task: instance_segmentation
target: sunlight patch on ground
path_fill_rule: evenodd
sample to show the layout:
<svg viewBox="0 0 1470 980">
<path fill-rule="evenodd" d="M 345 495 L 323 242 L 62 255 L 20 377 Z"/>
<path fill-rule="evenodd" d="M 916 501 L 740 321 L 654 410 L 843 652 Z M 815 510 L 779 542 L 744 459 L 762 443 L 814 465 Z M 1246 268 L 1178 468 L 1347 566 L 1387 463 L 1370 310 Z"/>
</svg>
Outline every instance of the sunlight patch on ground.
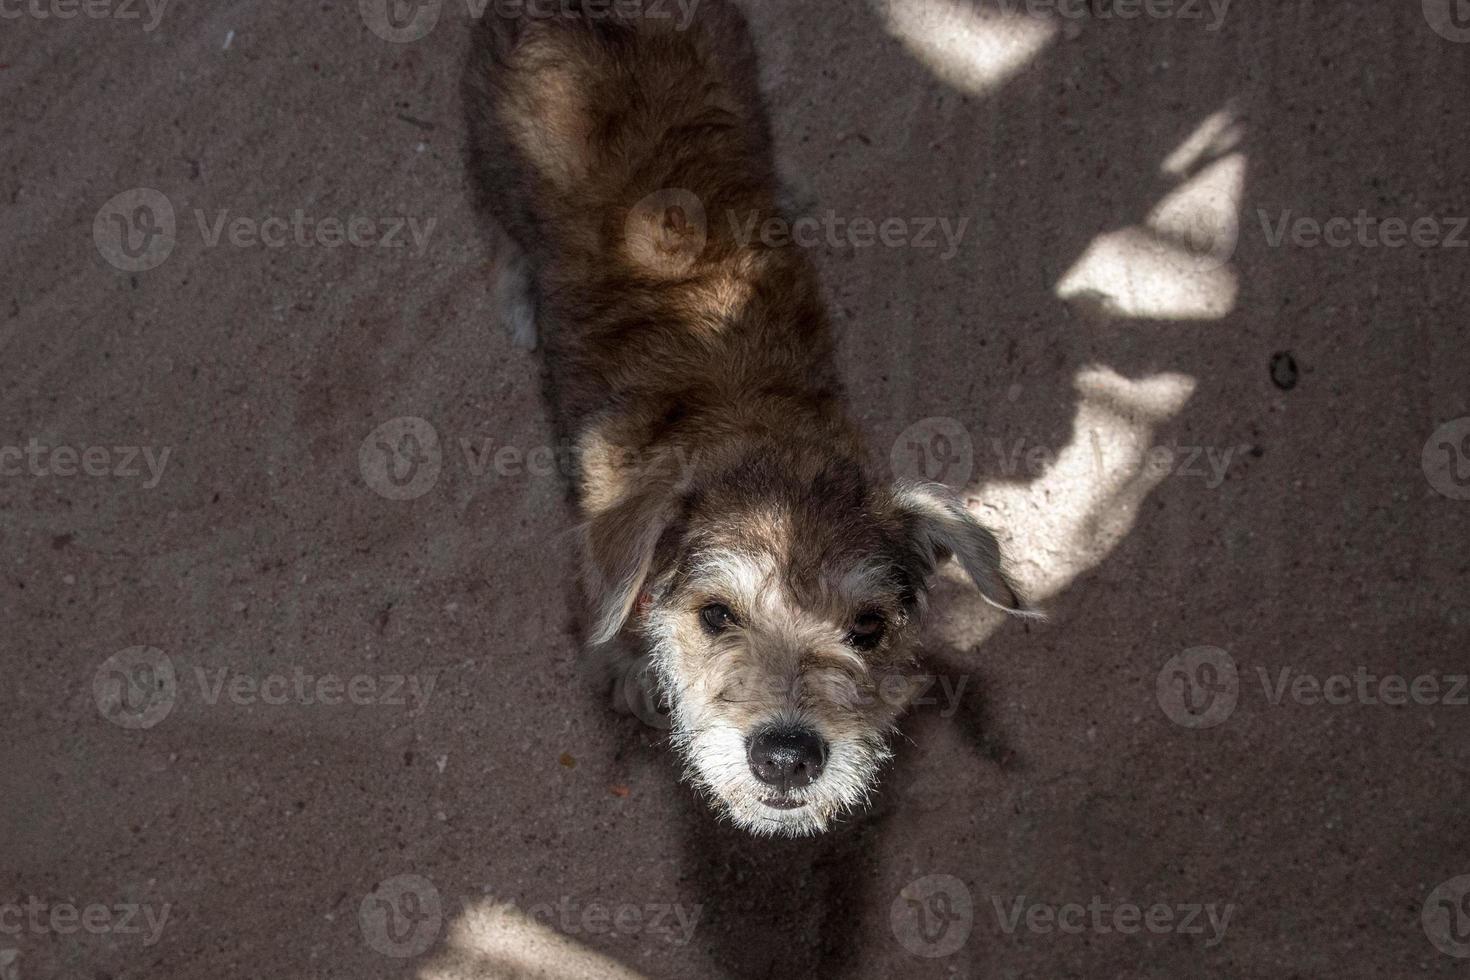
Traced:
<svg viewBox="0 0 1470 980">
<path fill-rule="evenodd" d="M 1184 178 L 1206 158 L 1219 157 L 1234 150 L 1245 137 L 1244 127 L 1233 109 L 1225 108 L 1206 118 L 1196 129 L 1162 164 L 1162 172 L 1176 178 Z"/>
<path fill-rule="evenodd" d="M 419 980 L 581 980 L 644 980 L 643 975 L 527 916 L 513 905 L 487 901 L 464 911 L 454 922 L 444 950 L 434 962 L 419 971 Z"/>
<path fill-rule="evenodd" d="M 873 0 L 874 6 L 886 22 L 889 33 L 901 41 L 907 50 L 946 83 L 972 94 L 990 93 L 1025 67 L 1056 37 L 1059 29 L 1054 22 L 1040 18 L 982 10 L 954 0 Z"/>
<path fill-rule="evenodd" d="M 1062 592 L 1073 580 L 1101 564 L 1133 527 L 1143 500 L 1170 472 L 1151 458 L 1157 427 L 1183 409 L 1196 387 L 1190 376 L 1170 372 L 1132 381 L 1103 366 L 1081 369 L 1073 382 L 1080 398 L 1069 443 L 1056 452 L 1054 463 L 1034 482 L 999 481 L 985 484 L 970 492 L 971 510 L 982 522 L 1000 531 L 1013 575 L 1032 600 L 1040 603 Z M 1000 614 L 952 618 L 945 640 L 958 644 L 976 644 L 1000 623 Z"/>
<path fill-rule="evenodd" d="M 1108 315 L 1138 319 L 1219 320 L 1235 308 L 1240 283 L 1231 263 L 1239 240 L 1241 210 L 1247 169 L 1247 155 L 1233 151 L 1243 138 L 1243 126 L 1228 108 L 1210 116 L 1162 163 L 1161 171 L 1182 181 L 1152 208 L 1141 224 L 1099 235 L 1056 286 L 1057 297 L 1091 306 Z"/>
<path fill-rule="evenodd" d="M 1167 196 L 1148 214 L 1145 224 L 1098 236 L 1056 287 L 1058 298 L 1089 303 L 1114 316 L 1142 319 L 1219 320 L 1233 311 L 1238 293 L 1238 279 L 1230 264 L 1239 237 L 1239 209 L 1247 163 L 1243 154 L 1233 154 L 1211 164 Z"/>
</svg>

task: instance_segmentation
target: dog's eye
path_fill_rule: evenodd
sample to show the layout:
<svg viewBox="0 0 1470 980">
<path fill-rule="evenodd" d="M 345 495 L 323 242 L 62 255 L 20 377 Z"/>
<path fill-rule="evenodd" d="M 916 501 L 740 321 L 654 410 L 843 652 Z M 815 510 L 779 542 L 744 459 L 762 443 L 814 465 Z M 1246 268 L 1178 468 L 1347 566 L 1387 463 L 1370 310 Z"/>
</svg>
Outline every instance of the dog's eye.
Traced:
<svg viewBox="0 0 1470 980">
<path fill-rule="evenodd" d="M 699 615 L 702 623 L 706 630 L 712 634 L 717 634 L 737 625 L 733 612 L 726 606 L 718 603 L 712 603 L 702 608 Z"/>
<path fill-rule="evenodd" d="M 878 613 L 864 613 L 857 617 L 848 635 L 848 642 L 857 648 L 866 650 L 874 648 L 882 641 L 886 628 L 886 620 Z"/>
</svg>

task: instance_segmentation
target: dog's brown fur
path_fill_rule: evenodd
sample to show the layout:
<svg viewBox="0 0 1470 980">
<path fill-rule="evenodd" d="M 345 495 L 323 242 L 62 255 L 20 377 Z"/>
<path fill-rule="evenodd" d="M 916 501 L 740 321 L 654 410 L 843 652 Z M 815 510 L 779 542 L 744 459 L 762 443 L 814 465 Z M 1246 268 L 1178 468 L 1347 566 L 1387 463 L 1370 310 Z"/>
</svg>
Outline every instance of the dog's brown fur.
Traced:
<svg viewBox="0 0 1470 980">
<path fill-rule="evenodd" d="M 631 646 L 629 656 L 649 655 L 672 711 L 675 741 L 689 756 L 690 774 L 735 820 L 757 832 L 810 833 L 864 798 L 886 753 L 883 741 L 901 707 L 875 692 L 913 662 L 912 625 L 937 562 L 954 555 L 992 603 L 1017 612 L 1023 603 L 1001 571 L 996 540 L 939 487 L 892 487 L 871 466 L 858 433 L 843 413 L 830 329 L 813 269 L 801 250 L 737 241 L 733 229 L 778 216 L 773 159 L 752 46 L 738 12 L 722 0 L 702 0 L 692 29 L 680 32 L 670 20 L 605 15 L 537 21 L 485 16 L 464 78 L 471 161 L 481 201 L 528 256 L 558 420 L 576 437 L 584 569 L 594 644 Z M 738 758 L 738 741 L 776 722 L 814 726 L 832 746 L 831 772 L 790 809 L 768 812 Z M 858 654 L 845 640 L 855 616 L 882 618 L 883 642 Z M 740 627 L 715 637 L 700 628 L 699 610 L 714 601 L 735 610 Z"/>
</svg>

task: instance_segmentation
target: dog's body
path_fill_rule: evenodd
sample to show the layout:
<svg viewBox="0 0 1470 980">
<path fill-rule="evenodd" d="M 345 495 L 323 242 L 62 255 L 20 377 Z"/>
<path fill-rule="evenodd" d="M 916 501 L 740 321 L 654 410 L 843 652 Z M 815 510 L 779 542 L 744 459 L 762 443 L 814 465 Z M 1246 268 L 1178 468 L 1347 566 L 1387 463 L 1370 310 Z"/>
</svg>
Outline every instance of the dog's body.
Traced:
<svg viewBox="0 0 1470 980">
<path fill-rule="evenodd" d="M 669 709 L 674 741 L 687 758 L 689 776 L 737 823 L 759 833 L 812 834 L 865 799 L 887 754 L 886 739 L 907 697 L 917 615 L 936 565 L 954 555 L 991 603 L 1015 612 L 1023 603 L 1002 572 L 996 540 L 940 487 L 891 485 L 870 466 L 861 439 L 843 412 L 830 330 L 813 269 L 801 250 L 735 240 L 735 229 L 778 216 L 770 137 L 756 82 L 755 55 L 738 12 L 722 0 L 704 0 L 689 31 L 661 18 L 586 14 L 542 20 L 485 16 L 475 41 L 465 84 L 471 162 L 483 204 L 522 248 L 534 279 L 537 332 L 544 338 L 553 406 L 578 447 L 584 578 L 594 647 L 618 651 L 625 667 L 646 657 Z"/>
</svg>

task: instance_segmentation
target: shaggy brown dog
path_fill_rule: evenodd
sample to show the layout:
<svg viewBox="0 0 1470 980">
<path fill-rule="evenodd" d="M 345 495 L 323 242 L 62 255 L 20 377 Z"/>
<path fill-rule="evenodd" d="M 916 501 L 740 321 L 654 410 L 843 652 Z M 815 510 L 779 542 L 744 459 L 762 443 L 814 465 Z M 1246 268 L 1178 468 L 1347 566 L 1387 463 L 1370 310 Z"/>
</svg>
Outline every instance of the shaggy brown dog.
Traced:
<svg viewBox="0 0 1470 980">
<path fill-rule="evenodd" d="M 894 722 L 913 692 L 917 616 L 938 563 L 955 557 L 991 604 L 1020 613 L 1024 603 L 1003 573 L 997 540 L 942 486 L 893 484 L 870 465 L 859 435 L 843 413 L 829 325 L 812 267 L 800 249 L 739 240 L 735 230 L 779 216 L 770 137 L 758 89 L 755 54 L 739 13 L 726 2 L 703 0 L 688 30 L 650 8 L 574 2 L 552 17 L 484 15 L 464 78 L 471 162 L 481 202 L 521 247 L 530 287 L 503 291 L 521 333 L 533 322 L 544 339 L 553 405 L 577 443 L 581 545 L 593 646 L 614 656 L 624 677 L 653 679 L 690 779 L 733 821 L 756 833 L 810 834 L 866 800 L 884 760 Z"/>
</svg>

